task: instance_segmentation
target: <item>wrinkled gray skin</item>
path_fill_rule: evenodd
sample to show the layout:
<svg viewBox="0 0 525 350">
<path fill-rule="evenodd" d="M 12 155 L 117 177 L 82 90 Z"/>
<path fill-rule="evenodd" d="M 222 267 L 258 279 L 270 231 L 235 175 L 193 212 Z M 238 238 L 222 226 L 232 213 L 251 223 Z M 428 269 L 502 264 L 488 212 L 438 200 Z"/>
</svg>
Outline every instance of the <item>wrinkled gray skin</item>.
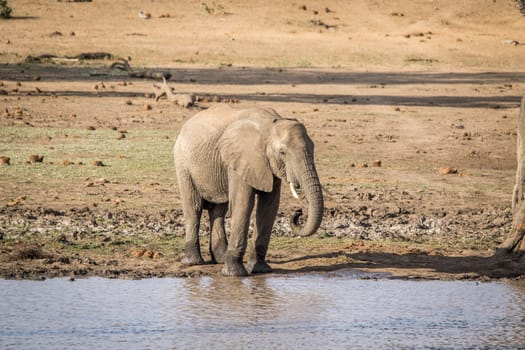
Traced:
<svg viewBox="0 0 525 350">
<path fill-rule="evenodd" d="M 270 108 L 257 108 L 245 110 L 235 110 L 226 105 L 218 105 L 195 115 L 183 125 L 174 147 L 175 163 L 186 231 L 184 264 L 193 265 L 204 263 L 200 250 L 198 230 L 203 209 L 208 209 L 211 229 L 210 250 L 213 263 L 225 263 L 221 273 L 228 276 L 245 276 L 248 272 L 255 273 L 272 272 L 265 259 L 272 229 L 279 205 L 281 181 L 292 184 L 294 188 L 301 189 L 303 198 L 307 205 L 308 216 L 304 226 L 297 224 L 297 213 L 290 222 L 294 233 L 303 236 L 311 235 L 320 227 L 323 211 L 323 200 L 322 191 L 314 163 L 314 146 L 303 124 L 294 119 L 284 119 Z M 243 264 L 243 257 L 247 248 L 249 222 L 254 206 L 256 206 L 255 225 L 249 251 L 247 270 Z M 227 211 L 231 216 L 231 232 L 227 240 L 224 225 Z"/>
</svg>

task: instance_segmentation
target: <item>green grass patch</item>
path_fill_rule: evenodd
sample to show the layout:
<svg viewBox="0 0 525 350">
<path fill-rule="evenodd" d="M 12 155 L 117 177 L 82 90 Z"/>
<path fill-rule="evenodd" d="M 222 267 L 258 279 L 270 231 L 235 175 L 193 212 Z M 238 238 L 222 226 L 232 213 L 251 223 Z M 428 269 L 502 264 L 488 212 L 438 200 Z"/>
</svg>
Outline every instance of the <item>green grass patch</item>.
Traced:
<svg viewBox="0 0 525 350">
<path fill-rule="evenodd" d="M 117 140 L 118 132 L 110 130 L 96 130 L 92 131 L 76 129 L 12 127 L 5 127 L 0 130 L 0 155 L 11 157 L 11 166 L 0 166 L 0 176 L 4 181 L 11 182 L 25 181 L 41 184 L 57 183 L 89 178 L 106 178 L 124 183 L 133 183 L 146 181 L 155 182 L 173 182 L 174 172 L 172 149 L 174 141 L 166 137 L 164 132 L 147 130 L 131 131 L 127 134 L 125 139 Z M 37 155 L 44 156 L 44 161 L 40 163 L 28 163 L 30 155 Z M 94 161 L 101 161 L 105 166 L 95 166 Z M 74 163 L 70 165 L 63 164 L 68 161 Z"/>
</svg>

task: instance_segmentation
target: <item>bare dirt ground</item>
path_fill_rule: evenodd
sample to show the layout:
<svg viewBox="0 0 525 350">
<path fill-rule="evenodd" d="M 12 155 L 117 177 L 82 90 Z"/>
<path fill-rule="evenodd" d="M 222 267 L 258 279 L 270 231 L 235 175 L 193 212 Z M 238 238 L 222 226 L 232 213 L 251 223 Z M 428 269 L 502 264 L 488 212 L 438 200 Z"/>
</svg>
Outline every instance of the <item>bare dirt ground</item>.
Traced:
<svg viewBox="0 0 525 350">
<path fill-rule="evenodd" d="M 316 164 L 325 190 L 326 210 L 322 228 L 313 239 L 290 238 L 287 216 L 298 204 L 285 192 L 268 257 L 277 274 L 355 268 L 407 278 L 480 279 L 523 276 L 524 260 L 517 257 L 493 258 L 494 250 L 511 228 L 511 192 L 516 170 L 516 121 L 521 97 L 525 95 L 525 21 L 511 1 L 305 1 L 283 4 L 274 0 L 253 4 L 240 1 L 103 1 L 84 2 L 12 1 L 14 18 L 0 22 L 0 156 L 9 157 L 9 164 L 0 164 L 0 276 L 11 278 L 100 275 L 110 277 L 181 276 L 218 273 L 219 266 L 182 267 L 178 262 L 183 240 L 182 219 L 170 152 L 179 128 L 187 118 L 214 103 L 230 103 L 236 108 L 271 106 L 281 114 L 302 120 L 316 145 Z M 192 93 L 201 98 L 189 109 L 151 98 L 153 80 L 129 77 L 126 72 L 108 68 L 119 59 L 127 59 L 134 69 L 171 73 L 169 83 L 177 92 Z M 77 59 L 79 54 L 109 52 L 110 59 Z M 29 161 L 31 155 L 44 156 L 42 163 Z"/>
</svg>

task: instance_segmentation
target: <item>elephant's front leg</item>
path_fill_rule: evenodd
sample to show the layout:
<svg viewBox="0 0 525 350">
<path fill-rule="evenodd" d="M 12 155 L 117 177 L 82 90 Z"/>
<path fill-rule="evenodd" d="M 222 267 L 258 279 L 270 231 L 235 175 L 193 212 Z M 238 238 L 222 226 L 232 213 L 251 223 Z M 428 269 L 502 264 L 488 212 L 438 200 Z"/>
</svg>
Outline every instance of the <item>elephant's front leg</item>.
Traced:
<svg viewBox="0 0 525 350">
<path fill-rule="evenodd" d="M 243 264 L 243 257 L 246 250 L 250 216 L 254 206 L 255 191 L 248 185 L 233 171 L 229 171 L 229 193 L 231 216 L 231 229 L 227 252 L 226 253 L 225 264 L 222 270 L 222 274 L 229 276 L 246 276 L 248 274 Z"/>
<path fill-rule="evenodd" d="M 249 251 L 249 255 L 247 267 L 249 272 L 256 274 L 257 273 L 268 273 L 273 271 L 266 261 L 266 256 L 273 226 L 278 209 L 280 200 L 280 192 L 281 180 L 274 177 L 274 184 L 272 192 L 259 192 L 258 196 L 256 212 L 256 225 Z"/>
</svg>

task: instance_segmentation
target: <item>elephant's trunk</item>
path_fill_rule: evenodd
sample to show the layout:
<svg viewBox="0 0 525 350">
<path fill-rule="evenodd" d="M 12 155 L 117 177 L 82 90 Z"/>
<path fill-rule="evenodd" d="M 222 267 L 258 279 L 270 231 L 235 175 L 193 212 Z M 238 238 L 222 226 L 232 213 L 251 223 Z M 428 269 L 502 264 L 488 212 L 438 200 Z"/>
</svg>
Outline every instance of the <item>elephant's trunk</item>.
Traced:
<svg viewBox="0 0 525 350">
<path fill-rule="evenodd" d="M 307 219 L 303 227 L 299 223 L 299 218 L 303 215 L 302 210 L 297 211 L 291 216 L 290 223 L 292 230 L 292 234 L 300 236 L 309 236 L 315 233 L 321 224 L 324 208 L 322 190 L 313 160 L 309 161 L 307 156 L 305 163 L 306 168 L 299 180 L 300 181 L 299 186 L 301 187 L 302 193 L 308 205 L 307 212 Z"/>
</svg>

